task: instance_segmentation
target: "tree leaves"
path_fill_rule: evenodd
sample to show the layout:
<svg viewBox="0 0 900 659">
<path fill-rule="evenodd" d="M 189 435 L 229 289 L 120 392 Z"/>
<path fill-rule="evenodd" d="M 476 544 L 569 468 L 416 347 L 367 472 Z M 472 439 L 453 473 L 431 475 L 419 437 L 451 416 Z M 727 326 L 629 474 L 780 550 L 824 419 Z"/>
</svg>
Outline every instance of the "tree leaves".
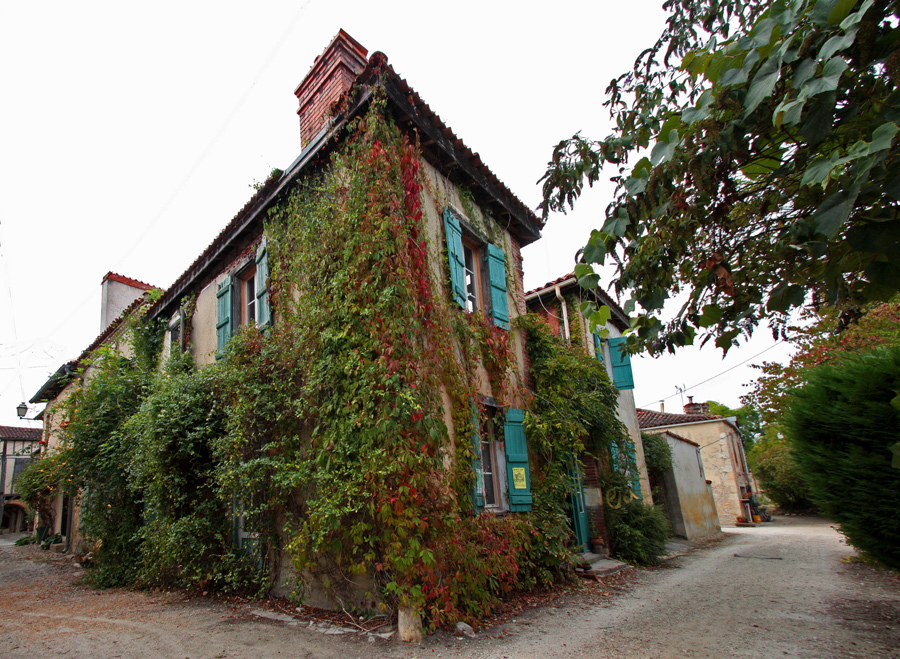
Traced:
<svg viewBox="0 0 900 659">
<path fill-rule="evenodd" d="M 895 5 L 843 0 L 758 1 L 736 4 L 705 0 L 672 0 L 667 28 L 660 40 L 640 55 L 633 69 L 611 83 L 607 105 L 617 129 L 606 139 L 591 143 L 577 136 L 554 152 L 569 156 L 551 164 L 544 178 L 544 213 L 572 203 L 583 191 L 582 180 L 593 183 L 604 164 L 615 164 L 617 189 L 599 234 L 584 251 L 594 263 L 610 257 L 616 264 L 615 291 L 639 304 L 633 332 L 651 351 L 681 345 L 696 330 L 725 349 L 766 319 L 778 328 L 781 315 L 811 299 L 836 305 L 851 318 L 856 306 L 894 291 L 894 241 L 887 241 L 861 256 L 847 236 L 873 243 L 856 229 L 872 223 L 900 220 L 900 166 L 896 165 L 900 102 L 889 59 L 900 43 L 893 26 L 899 19 Z M 666 298 L 687 290 L 689 302 L 665 323 L 659 321 Z M 726 277 L 700 267 L 713 253 Z M 681 56 L 680 69 L 665 66 L 666 59 Z M 575 183 L 571 176 L 582 164 L 586 173 Z M 707 306 L 722 309 L 720 316 L 708 313 Z"/>
</svg>

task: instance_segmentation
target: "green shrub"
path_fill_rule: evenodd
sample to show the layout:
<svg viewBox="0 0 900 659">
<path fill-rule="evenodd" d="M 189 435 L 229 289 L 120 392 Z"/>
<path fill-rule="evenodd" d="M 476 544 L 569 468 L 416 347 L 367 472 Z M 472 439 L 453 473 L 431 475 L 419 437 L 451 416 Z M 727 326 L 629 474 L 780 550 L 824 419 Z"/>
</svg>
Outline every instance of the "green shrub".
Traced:
<svg viewBox="0 0 900 659">
<path fill-rule="evenodd" d="M 664 472 L 671 468 L 672 464 L 672 449 L 661 435 L 646 433 L 641 434 L 646 464 L 648 469 Z"/>
<path fill-rule="evenodd" d="M 805 386 L 793 392 L 792 403 L 786 416 L 785 433 L 792 443 L 796 462 L 809 486 L 810 497 L 824 515 L 837 522 L 850 543 L 864 554 L 893 568 L 900 568 L 900 518 L 896 511 L 896 495 L 900 490 L 900 470 L 892 467 L 891 447 L 900 439 L 900 348 L 891 348 L 848 357 L 833 365 L 825 365 L 810 372 Z"/>
<path fill-rule="evenodd" d="M 613 555 L 621 560 L 643 566 L 654 566 L 659 564 L 660 558 L 665 553 L 665 544 L 671 533 L 670 524 L 663 511 L 659 506 L 647 505 L 637 499 L 624 504 L 619 508 L 607 507 L 607 521 L 612 543 Z"/>
<path fill-rule="evenodd" d="M 758 477 L 764 495 L 776 505 L 781 513 L 807 513 L 815 510 L 815 506 L 809 499 L 809 489 L 794 458 L 794 451 L 777 426 L 768 425 L 765 432 L 748 453 L 748 460 L 753 473 Z"/>
</svg>

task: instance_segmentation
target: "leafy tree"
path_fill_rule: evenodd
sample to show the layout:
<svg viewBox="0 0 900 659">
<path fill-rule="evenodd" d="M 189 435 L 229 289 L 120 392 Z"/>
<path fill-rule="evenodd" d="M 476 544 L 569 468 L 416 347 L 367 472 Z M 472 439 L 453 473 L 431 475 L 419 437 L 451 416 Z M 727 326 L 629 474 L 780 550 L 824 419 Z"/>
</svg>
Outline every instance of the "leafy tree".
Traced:
<svg viewBox="0 0 900 659">
<path fill-rule="evenodd" d="M 795 459 L 809 487 L 811 498 L 825 515 L 839 523 L 849 542 L 862 552 L 890 567 L 900 568 L 900 518 L 896 513 L 895 495 L 900 489 L 900 470 L 892 468 L 890 446 L 895 445 L 900 435 L 900 347 L 879 349 L 818 367 L 809 374 L 806 385 L 793 394 L 791 405 L 785 413 L 785 431 L 795 450 Z"/>
<path fill-rule="evenodd" d="M 769 423 L 764 432 L 748 453 L 748 459 L 752 471 L 759 479 L 766 497 L 776 504 L 782 512 L 793 513 L 805 513 L 815 508 L 809 498 L 809 489 L 794 458 L 794 450 L 778 426 Z"/>
<path fill-rule="evenodd" d="M 793 328 L 793 342 L 798 348 L 787 365 L 774 362 L 765 362 L 760 366 L 756 366 L 762 373 L 749 393 L 741 399 L 744 404 L 759 410 L 763 421 L 767 423 L 777 423 L 788 403 L 787 392 L 803 385 L 810 370 L 819 365 L 832 362 L 882 346 L 900 346 L 900 297 L 889 302 L 874 305 L 866 309 L 859 320 L 840 333 L 836 332 L 839 322 L 832 311 L 814 317 L 814 321 L 804 327 Z"/>
<path fill-rule="evenodd" d="M 600 277 L 591 268 L 610 257 L 616 263 L 615 291 L 631 295 L 624 306 L 631 314 L 639 304 L 632 340 L 655 352 L 713 338 L 725 352 L 766 318 L 775 333 L 784 336 L 788 311 L 809 301 L 833 307 L 842 327 L 855 318 L 864 302 L 885 299 L 900 288 L 900 164 L 896 137 L 900 120 L 900 35 L 896 0 L 751 0 L 737 3 L 714 0 L 668 0 L 664 5 L 671 13 L 661 38 L 639 56 L 632 70 L 609 83 L 607 103 L 615 128 L 609 137 L 595 142 L 578 134 L 557 144 L 543 180 L 543 212 L 564 211 L 600 176 L 603 165 L 618 167 L 616 197 L 607 209 L 605 224 L 593 232 L 576 271 L 582 286 L 595 287 Z M 677 293 L 687 293 L 685 305 L 670 319 L 661 318 L 666 300 Z M 594 324 L 603 321 L 608 310 L 585 306 Z"/>
<path fill-rule="evenodd" d="M 749 406 L 742 406 L 736 409 L 732 409 L 722 404 L 715 401 L 709 401 L 708 404 L 711 413 L 723 416 L 729 417 L 733 416 L 737 418 L 737 423 L 740 428 L 745 451 L 749 452 L 757 439 L 761 436 L 762 432 L 760 416 L 758 411 Z"/>
</svg>

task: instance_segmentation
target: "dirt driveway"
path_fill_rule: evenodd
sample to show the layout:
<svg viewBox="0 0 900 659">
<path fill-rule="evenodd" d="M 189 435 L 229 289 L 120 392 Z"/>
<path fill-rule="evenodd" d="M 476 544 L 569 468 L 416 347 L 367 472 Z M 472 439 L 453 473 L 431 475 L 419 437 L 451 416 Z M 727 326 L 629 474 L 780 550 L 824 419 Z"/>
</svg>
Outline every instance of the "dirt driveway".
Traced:
<svg viewBox="0 0 900 659">
<path fill-rule="evenodd" d="M 291 657 L 329 659 L 333 657 L 519 659 L 593 658 L 628 659 L 723 658 L 771 659 L 777 657 L 832 658 L 900 658 L 900 583 L 899 576 L 841 560 L 854 554 L 823 519 L 783 518 L 760 528 L 728 529 L 726 540 L 677 559 L 659 570 L 636 570 L 626 578 L 632 586 L 613 598 L 598 598 L 590 593 L 569 595 L 544 608 L 531 608 L 470 640 L 438 632 L 418 647 L 342 630 L 297 619 L 268 617 L 255 605 L 231 605 L 204 598 L 186 598 L 178 594 L 95 591 L 73 584 L 80 574 L 68 561 L 42 562 L 26 559 L 35 550 L 0 546 L 0 657 L 156 657 L 197 659 L 216 657 Z"/>
</svg>

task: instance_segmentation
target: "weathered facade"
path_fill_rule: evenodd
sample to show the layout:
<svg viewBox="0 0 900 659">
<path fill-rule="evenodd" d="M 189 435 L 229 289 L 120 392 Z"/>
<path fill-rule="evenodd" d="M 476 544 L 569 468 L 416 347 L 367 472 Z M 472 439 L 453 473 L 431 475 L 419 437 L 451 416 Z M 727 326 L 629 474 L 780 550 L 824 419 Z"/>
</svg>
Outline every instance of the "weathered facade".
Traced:
<svg viewBox="0 0 900 659">
<path fill-rule="evenodd" d="M 32 521 L 27 517 L 28 506 L 20 500 L 16 487 L 16 478 L 32 459 L 33 454 L 37 452 L 42 432 L 38 429 L 4 426 L 0 426 L 0 486 L 0 533 L 24 531 Z"/>
<path fill-rule="evenodd" d="M 574 274 L 569 274 L 526 293 L 526 303 L 529 311 L 543 317 L 557 335 L 570 344 L 580 346 L 601 363 L 618 391 L 617 415 L 625 427 L 634 450 L 633 458 L 638 470 L 632 480 L 632 491 L 648 504 L 653 502 L 633 393 L 634 384 L 629 355 L 619 349 L 624 341 L 623 334 L 629 327 L 627 316 L 610 297 L 600 290 L 588 292 L 580 288 Z M 604 518 L 602 493 L 600 485 L 600 466 L 596 460 L 583 455 L 584 475 L 584 500 L 594 537 L 604 538 L 608 547 L 609 539 Z M 591 333 L 579 310 L 581 298 L 588 298 L 611 309 L 611 319 L 606 323 L 607 337 L 602 339 L 596 334 Z M 604 553 L 605 547 L 594 547 L 594 553 Z"/>
<path fill-rule="evenodd" d="M 672 431 L 698 445 L 706 478 L 710 481 L 719 519 L 726 524 L 732 524 L 742 520 L 749 523 L 752 519 L 749 500 L 752 490 L 752 481 L 739 429 L 735 418 L 710 414 L 707 407 L 700 404 L 690 403 L 685 406 L 685 414 L 677 414 L 638 409 L 638 417 L 642 430 L 652 433 Z"/>
<path fill-rule="evenodd" d="M 711 483 L 706 478 L 700 454 L 700 446 L 695 442 L 669 431 L 659 433 L 664 438 L 672 453 L 672 466 L 662 474 L 662 500 L 657 502 L 664 505 L 675 534 L 690 540 L 695 540 L 717 536 L 721 530 Z"/>
</svg>

